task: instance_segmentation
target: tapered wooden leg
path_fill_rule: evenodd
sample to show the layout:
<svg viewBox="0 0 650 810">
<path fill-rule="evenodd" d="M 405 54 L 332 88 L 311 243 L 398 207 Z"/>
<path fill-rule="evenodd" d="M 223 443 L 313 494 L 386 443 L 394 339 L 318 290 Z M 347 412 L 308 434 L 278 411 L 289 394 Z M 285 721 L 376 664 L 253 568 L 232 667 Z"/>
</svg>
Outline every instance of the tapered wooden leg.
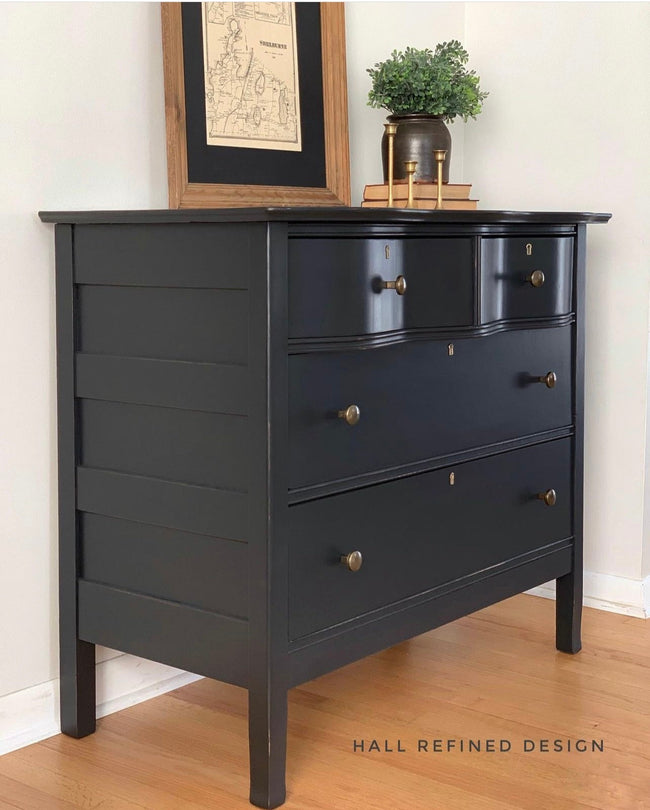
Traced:
<svg viewBox="0 0 650 810">
<path fill-rule="evenodd" d="M 556 579 L 556 648 L 561 651 L 574 654 L 581 650 L 581 625 L 583 588 L 581 568 Z"/>
<path fill-rule="evenodd" d="M 62 625 L 60 677 L 60 699 L 61 729 L 63 733 L 76 738 L 87 736 L 95 731 L 96 717 L 95 645 L 73 638 L 65 639 Z"/>
<path fill-rule="evenodd" d="M 249 690 L 249 739 L 250 761 L 250 802 L 260 808 L 275 808 L 284 803 L 286 795 L 285 779 L 287 727 L 287 690 L 269 691 Z"/>
</svg>

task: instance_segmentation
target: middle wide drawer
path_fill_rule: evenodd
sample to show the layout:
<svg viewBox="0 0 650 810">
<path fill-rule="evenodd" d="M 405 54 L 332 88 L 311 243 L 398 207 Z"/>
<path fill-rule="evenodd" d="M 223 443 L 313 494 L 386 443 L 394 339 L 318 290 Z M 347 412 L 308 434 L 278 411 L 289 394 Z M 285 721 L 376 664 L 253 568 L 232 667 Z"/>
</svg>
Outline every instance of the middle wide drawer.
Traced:
<svg viewBox="0 0 650 810">
<path fill-rule="evenodd" d="M 451 341 L 420 341 L 373 349 L 293 355 L 289 361 L 289 488 L 293 490 L 383 470 L 571 425 L 572 391 L 571 326 L 555 328 L 508 331 L 489 336 Z"/>
</svg>

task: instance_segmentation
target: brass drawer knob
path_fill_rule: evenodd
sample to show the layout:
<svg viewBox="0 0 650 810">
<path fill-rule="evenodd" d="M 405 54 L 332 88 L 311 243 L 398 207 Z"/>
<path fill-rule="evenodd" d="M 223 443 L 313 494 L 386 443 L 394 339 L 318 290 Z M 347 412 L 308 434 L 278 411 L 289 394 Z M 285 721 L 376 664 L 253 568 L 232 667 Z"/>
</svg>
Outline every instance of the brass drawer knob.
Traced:
<svg viewBox="0 0 650 810">
<path fill-rule="evenodd" d="M 341 564 L 345 565 L 350 572 L 357 572 L 362 567 L 363 559 L 361 552 L 357 550 L 355 550 L 346 555 L 341 555 L 340 560 Z"/>
<path fill-rule="evenodd" d="M 348 425 L 353 426 L 359 422 L 361 414 L 358 406 L 353 404 L 344 409 L 338 411 L 338 417 L 346 422 Z"/>
<path fill-rule="evenodd" d="M 544 492 L 538 493 L 537 498 L 544 501 L 547 506 L 555 506 L 557 498 L 556 491 L 553 489 L 549 489 Z"/>
<path fill-rule="evenodd" d="M 527 281 L 535 288 L 540 288 L 545 282 L 545 276 L 543 272 L 539 270 L 535 270 L 527 277 Z"/>
<path fill-rule="evenodd" d="M 544 384 L 550 389 L 554 388 L 557 382 L 557 376 L 555 372 L 549 371 L 546 375 L 540 376 L 538 379 L 539 382 Z"/>
<path fill-rule="evenodd" d="M 387 289 L 395 290 L 398 295 L 404 295 L 406 291 L 407 287 L 407 283 L 405 277 L 402 275 L 398 275 L 394 281 L 382 281 L 382 288 Z"/>
</svg>

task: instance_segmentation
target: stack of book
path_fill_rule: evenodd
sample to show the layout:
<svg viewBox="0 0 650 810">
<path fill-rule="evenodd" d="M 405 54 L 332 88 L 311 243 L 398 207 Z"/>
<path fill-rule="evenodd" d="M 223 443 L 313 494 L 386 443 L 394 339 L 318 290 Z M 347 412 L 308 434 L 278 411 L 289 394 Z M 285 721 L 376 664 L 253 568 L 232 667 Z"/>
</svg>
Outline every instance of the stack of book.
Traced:
<svg viewBox="0 0 650 810">
<path fill-rule="evenodd" d="M 476 210 L 478 205 L 478 200 L 470 198 L 471 184 L 449 184 L 443 184 L 443 209 L 454 210 Z M 418 209 L 435 209 L 437 205 L 438 187 L 437 183 L 417 182 L 414 185 L 414 207 Z M 387 207 L 388 201 L 388 184 L 373 184 L 365 187 L 362 207 Z M 408 195 L 408 184 L 403 181 L 395 181 L 393 188 L 393 207 L 405 209 Z"/>
</svg>

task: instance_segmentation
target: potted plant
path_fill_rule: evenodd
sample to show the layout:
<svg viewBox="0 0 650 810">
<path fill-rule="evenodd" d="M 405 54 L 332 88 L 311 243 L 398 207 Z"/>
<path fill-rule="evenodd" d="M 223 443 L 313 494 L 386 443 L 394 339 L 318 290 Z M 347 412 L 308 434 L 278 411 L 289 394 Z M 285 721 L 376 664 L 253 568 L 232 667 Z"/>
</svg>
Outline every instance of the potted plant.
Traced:
<svg viewBox="0 0 650 810">
<path fill-rule="evenodd" d="M 430 182 L 435 181 L 436 165 L 432 153 L 434 149 L 447 149 L 447 155 L 443 170 L 443 182 L 448 182 L 451 150 L 451 136 L 445 122 L 451 122 L 459 115 L 466 121 L 477 116 L 481 112 L 483 100 L 489 95 L 479 89 L 479 78 L 473 70 L 466 70 L 469 55 L 458 40 L 438 44 L 434 51 L 409 47 L 403 52 L 394 50 L 390 58 L 367 70 L 372 80 L 372 88 L 367 99 L 370 107 L 387 109 L 390 113 L 387 120 L 398 125 L 394 143 L 395 155 L 395 179 L 404 178 L 404 160 L 418 160 L 415 181 Z M 387 179 L 387 147 L 385 134 L 382 144 L 385 182 Z"/>
</svg>

